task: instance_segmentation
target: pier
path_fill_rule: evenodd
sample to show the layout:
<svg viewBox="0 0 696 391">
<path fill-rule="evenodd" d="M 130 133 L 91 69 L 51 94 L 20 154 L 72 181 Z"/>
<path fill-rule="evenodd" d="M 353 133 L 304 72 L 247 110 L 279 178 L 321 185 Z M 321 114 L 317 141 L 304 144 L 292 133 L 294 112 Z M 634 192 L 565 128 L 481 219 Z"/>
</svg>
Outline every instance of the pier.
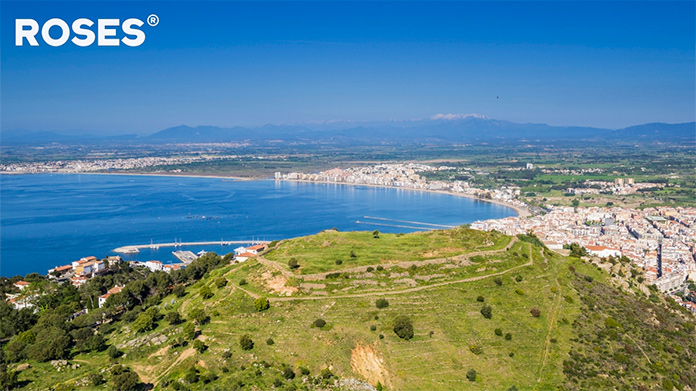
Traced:
<svg viewBox="0 0 696 391">
<path fill-rule="evenodd" d="M 119 247 L 113 250 L 114 252 L 128 254 L 138 253 L 140 249 L 157 249 L 161 247 L 171 247 L 194 246 L 217 245 L 249 244 L 259 244 L 263 241 L 253 240 L 225 241 L 219 241 L 184 242 L 159 243 L 155 243 L 140 245 L 132 245 Z"/>
</svg>

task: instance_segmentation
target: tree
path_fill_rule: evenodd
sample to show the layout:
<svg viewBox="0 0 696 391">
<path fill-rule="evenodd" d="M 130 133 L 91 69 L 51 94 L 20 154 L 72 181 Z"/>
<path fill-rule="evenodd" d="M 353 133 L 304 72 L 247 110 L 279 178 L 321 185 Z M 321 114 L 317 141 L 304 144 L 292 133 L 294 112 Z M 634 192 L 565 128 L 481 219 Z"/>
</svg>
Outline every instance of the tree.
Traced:
<svg viewBox="0 0 696 391">
<path fill-rule="evenodd" d="M 212 298 L 214 295 L 209 286 L 205 285 L 199 291 L 204 300 L 205 298 L 206 300 Z"/>
<path fill-rule="evenodd" d="M 355 250 L 351 250 L 350 253 L 350 257 L 352 258 L 356 258 L 357 256 L 355 252 L 353 251 Z"/>
<path fill-rule="evenodd" d="M 380 235 L 379 237 L 380 233 L 378 230 L 374 230 L 373 233 L 373 238 L 377 239 L 378 237 L 379 239 Z"/>
<path fill-rule="evenodd" d="M 377 299 L 375 304 L 378 309 L 380 309 L 385 308 L 389 306 L 389 302 L 386 299 L 382 298 L 378 298 L 380 299 Z"/>
<path fill-rule="evenodd" d="M 178 285 L 175 285 L 172 291 L 173 294 L 178 297 L 183 297 L 186 293 L 185 286 L 181 284 L 176 284 Z"/>
<path fill-rule="evenodd" d="M 209 318 L 203 309 L 199 308 L 193 308 L 189 313 L 189 318 L 193 320 L 196 324 L 201 325 L 206 324 Z"/>
<path fill-rule="evenodd" d="M 258 311 L 262 311 L 267 310 L 270 306 L 269 300 L 267 298 L 263 297 L 258 297 L 254 302 L 254 308 Z"/>
<path fill-rule="evenodd" d="M 475 382 L 476 380 L 477 375 L 477 371 L 473 369 L 470 369 L 466 374 L 467 379 L 471 382 Z"/>
<path fill-rule="evenodd" d="M 170 311 L 169 313 L 168 311 L 164 318 L 170 325 L 176 325 L 181 323 L 182 321 L 180 314 L 176 311 Z"/>
<path fill-rule="evenodd" d="M 296 269 L 300 267 L 299 261 L 295 258 L 292 258 L 288 261 L 288 265 L 290 269 Z"/>
<path fill-rule="evenodd" d="M 572 207 L 573 207 L 575 212 L 577 212 L 577 208 L 579 207 L 580 203 L 581 202 L 577 199 L 573 199 L 571 203 Z"/>
<path fill-rule="evenodd" d="M 248 334 L 244 334 L 246 335 L 241 336 L 239 340 L 240 347 L 244 350 L 249 350 L 253 349 L 254 345 L 254 343 L 250 336 Z"/>
<path fill-rule="evenodd" d="M 186 323 L 183 327 L 183 332 L 184 336 L 188 339 L 194 339 L 196 335 L 196 333 L 195 326 L 191 323 Z"/>
<path fill-rule="evenodd" d="M 137 318 L 131 325 L 131 328 L 134 332 L 139 333 L 145 331 L 152 330 L 154 327 L 154 321 L 151 315 L 146 312 L 142 312 Z"/>
<path fill-rule="evenodd" d="M 127 367 L 121 366 L 117 366 L 112 371 L 112 375 L 113 389 L 116 391 L 132 391 L 136 390 L 140 388 L 140 380 L 138 375 Z"/>
<path fill-rule="evenodd" d="M 35 343 L 28 348 L 28 358 L 38 361 L 47 361 L 57 359 L 61 359 L 67 357 L 68 351 L 71 341 L 71 339 L 63 329 L 56 327 L 49 327 L 40 330 L 37 334 Z"/>
<path fill-rule="evenodd" d="M 406 316 L 402 315 L 395 318 L 394 322 L 394 326 L 393 331 L 401 338 L 407 340 L 411 339 L 414 335 L 413 326 L 410 319 Z"/>
<path fill-rule="evenodd" d="M 496 285 L 501 286 L 503 283 L 501 278 L 497 277 L 493 279 L 495 280 L 494 281 Z"/>
<path fill-rule="evenodd" d="M 110 345 L 107 349 L 107 353 L 111 358 L 115 359 L 121 356 L 122 354 L 122 352 L 114 345 Z"/>
<path fill-rule="evenodd" d="M 492 317 L 492 307 L 489 305 L 484 305 L 480 311 L 483 316 L 487 319 L 491 319 Z"/>
</svg>

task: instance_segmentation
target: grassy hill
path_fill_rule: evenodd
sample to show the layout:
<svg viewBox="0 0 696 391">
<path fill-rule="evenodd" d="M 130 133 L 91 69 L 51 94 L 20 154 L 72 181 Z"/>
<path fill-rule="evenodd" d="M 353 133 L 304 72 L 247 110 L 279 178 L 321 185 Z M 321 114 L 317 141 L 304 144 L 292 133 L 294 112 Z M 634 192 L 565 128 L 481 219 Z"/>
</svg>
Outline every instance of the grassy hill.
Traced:
<svg viewBox="0 0 696 391">
<path fill-rule="evenodd" d="M 304 389 L 366 390 L 375 387 L 390 390 L 527 390 L 588 389 L 647 390 L 696 388 L 696 335 L 693 316 L 637 282 L 621 289 L 604 270 L 579 259 L 564 257 L 538 245 L 534 237 L 512 237 L 460 228 L 403 235 L 327 231 L 316 235 L 274 243 L 266 253 L 256 259 L 220 267 L 186 288 L 184 296 L 169 295 L 160 301 L 153 330 L 135 332 L 137 321 L 126 315 L 99 330 L 124 354 L 114 359 L 106 351 L 74 355 L 65 365 L 29 361 L 30 367 L 19 372 L 19 380 L 26 389 L 105 389 L 89 374 L 101 374 L 110 386 L 114 366 L 125 365 L 155 389 L 285 390 Z M 405 315 L 412 325 L 413 336 L 404 340 L 393 331 L 397 319 Z M 253 340 L 253 348 L 245 350 L 240 342 L 245 336 Z M 175 311 L 185 321 L 169 323 Z M 292 268 L 288 265 L 293 258 L 300 266 Z M 263 310 L 265 298 L 271 303 Z"/>
</svg>

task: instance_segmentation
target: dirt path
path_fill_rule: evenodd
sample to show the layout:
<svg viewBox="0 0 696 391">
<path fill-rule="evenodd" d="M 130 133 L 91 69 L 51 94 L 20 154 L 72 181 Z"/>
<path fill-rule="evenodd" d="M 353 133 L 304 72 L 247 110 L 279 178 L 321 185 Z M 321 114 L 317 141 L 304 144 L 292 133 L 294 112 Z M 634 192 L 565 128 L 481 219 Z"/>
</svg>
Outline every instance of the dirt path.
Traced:
<svg viewBox="0 0 696 391">
<path fill-rule="evenodd" d="M 541 376 L 546 365 L 548 360 L 549 351 L 551 346 L 551 335 L 553 328 L 556 323 L 560 307 L 562 295 L 561 290 L 561 286 L 559 281 L 556 276 L 555 280 L 557 292 L 556 293 L 556 300 L 552 308 L 548 324 L 548 329 L 545 344 L 545 348 L 542 357 L 542 361 L 538 373 L 538 377 L 537 382 L 541 382 Z M 542 256 L 544 260 L 547 264 L 547 260 L 542 251 Z M 531 253 L 532 248 L 530 243 L 530 257 L 532 256 Z"/>
<path fill-rule="evenodd" d="M 480 276 L 471 277 L 463 279 L 443 282 L 417 287 L 400 290 L 395 290 L 379 292 L 369 292 L 358 294 L 319 296 L 295 297 L 273 298 L 269 298 L 270 302 L 289 301 L 314 300 L 363 297 L 376 296 L 395 295 L 420 291 L 443 286 L 476 281 L 491 277 L 505 274 L 520 268 L 533 265 L 533 261 L 531 251 L 532 247 L 530 243 L 530 251 L 529 260 L 526 264 L 519 265 L 503 271 Z"/>
</svg>

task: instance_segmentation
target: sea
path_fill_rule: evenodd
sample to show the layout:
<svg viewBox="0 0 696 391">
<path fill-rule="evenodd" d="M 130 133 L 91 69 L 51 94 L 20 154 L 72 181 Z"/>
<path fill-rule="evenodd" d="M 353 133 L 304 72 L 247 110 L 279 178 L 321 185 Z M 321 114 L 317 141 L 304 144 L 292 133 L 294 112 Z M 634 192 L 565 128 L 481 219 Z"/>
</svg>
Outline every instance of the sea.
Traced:
<svg viewBox="0 0 696 391">
<path fill-rule="evenodd" d="M 479 220 L 514 216 L 515 212 L 509 207 L 464 197 L 421 191 L 353 185 L 294 182 L 269 180 L 247 181 L 207 177 L 77 174 L 30 174 L 26 175 L 0 175 L 0 276 L 8 277 L 36 272 L 44 275 L 49 269 L 89 256 L 117 255 L 113 250 L 121 246 L 157 243 L 214 241 L 270 241 L 314 234 L 323 230 L 335 228 L 341 231 L 363 230 L 398 233 L 457 226 Z M 158 260 L 164 263 L 178 263 L 172 253 L 175 249 L 214 252 L 222 255 L 234 251 L 235 245 L 219 244 L 176 248 L 142 249 L 138 254 L 123 256 L 127 260 Z"/>
</svg>

